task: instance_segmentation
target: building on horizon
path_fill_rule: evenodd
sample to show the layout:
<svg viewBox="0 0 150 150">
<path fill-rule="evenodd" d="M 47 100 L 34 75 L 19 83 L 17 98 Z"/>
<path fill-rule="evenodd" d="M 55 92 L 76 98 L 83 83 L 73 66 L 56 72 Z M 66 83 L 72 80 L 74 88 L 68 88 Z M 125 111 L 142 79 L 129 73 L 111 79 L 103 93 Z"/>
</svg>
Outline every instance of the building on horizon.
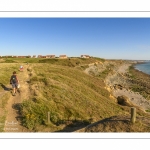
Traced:
<svg viewBox="0 0 150 150">
<path fill-rule="evenodd" d="M 26 58 L 26 56 L 18 56 L 18 58 Z"/>
<path fill-rule="evenodd" d="M 37 58 L 42 58 L 42 55 L 38 55 Z"/>
<path fill-rule="evenodd" d="M 32 58 L 36 58 L 36 54 L 35 56 L 34 54 Z"/>
<path fill-rule="evenodd" d="M 59 55 L 59 58 L 67 58 L 67 55 Z"/>
<path fill-rule="evenodd" d="M 19 56 L 14 55 L 13 58 L 17 58 Z"/>
<path fill-rule="evenodd" d="M 8 58 L 12 58 L 14 56 L 12 55 L 7 55 L 4 57 Z"/>
<path fill-rule="evenodd" d="M 55 58 L 55 55 L 46 55 L 46 58 Z"/>
<path fill-rule="evenodd" d="M 88 55 L 81 55 L 81 58 L 90 58 L 90 56 Z"/>
</svg>

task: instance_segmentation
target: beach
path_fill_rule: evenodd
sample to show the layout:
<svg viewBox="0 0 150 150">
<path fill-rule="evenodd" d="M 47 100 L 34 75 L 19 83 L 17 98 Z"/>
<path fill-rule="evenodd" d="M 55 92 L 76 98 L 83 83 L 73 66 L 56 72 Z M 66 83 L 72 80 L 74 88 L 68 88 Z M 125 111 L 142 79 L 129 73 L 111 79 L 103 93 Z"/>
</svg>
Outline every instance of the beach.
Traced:
<svg viewBox="0 0 150 150">
<path fill-rule="evenodd" d="M 135 69 L 134 67 L 134 63 L 126 63 L 124 64 L 119 65 L 121 66 L 116 67 L 113 74 L 107 76 L 105 82 L 107 86 L 107 90 L 108 88 L 112 93 L 112 94 L 116 99 L 120 96 L 124 96 L 127 97 L 129 102 L 133 104 L 133 106 L 135 106 L 142 109 L 143 111 L 147 112 L 150 110 L 149 91 L 150 81 L 150 77 L 149 75 Z M 129 68 L 130 66 L 130 70 Z"/>
</svg>

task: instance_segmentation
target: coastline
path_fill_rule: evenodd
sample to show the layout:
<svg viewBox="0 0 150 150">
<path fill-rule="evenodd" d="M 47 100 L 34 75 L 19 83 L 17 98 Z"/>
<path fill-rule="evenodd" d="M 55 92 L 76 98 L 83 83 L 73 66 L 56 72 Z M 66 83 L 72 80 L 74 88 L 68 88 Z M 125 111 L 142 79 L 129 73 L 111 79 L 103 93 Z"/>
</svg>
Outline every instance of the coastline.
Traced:
<svg viewBox="0 0 150 150">
<path fill-rule="evenodd" d="M 111 91 L 112 94 L 115 98 L 116 99 L 121 96 L 125 96 L 128 100 L 128 102 L 132 104 L 134 106 L 142 109 L 143 111 L 148 112 L 150 111 L 150 90 L 149 92 L 150 86 L 150 75 L 136 69 L 135 66 L 137 63 L 129 62 L 130 63 L 124 63 L 119 66 L 115 70 L 113 74 L 108 75 L 105 81 L 108 90 Z M 144 62 L 140 62 L 141 63 L 143 63 Z M 138 61 L 138 65 L 139 63 Z"/>
<path fill-rule="evenodd" d="M 144 62 L 142 63 L 137 63 L 133 65 L 134 69 L 144 73 L 145 74 L 150 75 L 150 72 L 147 72 L 147 68 L 146 70 L 140 69 L 141 65 L 140 67 L 137 65 L 143 64 L 147 65 L 148 63 L 148 62 Z M 149 62 L 149 63 L 150 63 L 150 62 Z"/>
</svg>

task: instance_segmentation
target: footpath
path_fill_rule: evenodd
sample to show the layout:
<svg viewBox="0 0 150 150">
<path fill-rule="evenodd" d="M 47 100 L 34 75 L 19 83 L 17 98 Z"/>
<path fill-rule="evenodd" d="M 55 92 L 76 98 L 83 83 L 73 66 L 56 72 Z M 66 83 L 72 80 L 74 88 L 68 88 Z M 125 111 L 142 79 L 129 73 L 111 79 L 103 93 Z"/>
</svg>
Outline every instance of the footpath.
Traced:
<svg viewBox="0 0 150 150">
<path fill-rule="evenodd" d="M 20 116 L 19 112 L 21 105 L 22 101 L 26 99 L 29 99 L 29 96 L 30 94 L 28 82 L 29 78 L 28 71 L 27 72 L 28 65 L 25 65 L 23 71 L 17 71 L 17 75 L 19 80 L 20 85 L 20 89 L 19 91 L 21 92 L 17 92 L 16 96 L 11 96 L 9 100 L 8 101 L 6 108 L 7 112 L 7 116 L 5 121 L 4 132 L 29 132 L 28 129 L 22 126 L 20 118 L 22 117 Z M 10 87 L 11 89 L 11 84 Z"/>
</svg>

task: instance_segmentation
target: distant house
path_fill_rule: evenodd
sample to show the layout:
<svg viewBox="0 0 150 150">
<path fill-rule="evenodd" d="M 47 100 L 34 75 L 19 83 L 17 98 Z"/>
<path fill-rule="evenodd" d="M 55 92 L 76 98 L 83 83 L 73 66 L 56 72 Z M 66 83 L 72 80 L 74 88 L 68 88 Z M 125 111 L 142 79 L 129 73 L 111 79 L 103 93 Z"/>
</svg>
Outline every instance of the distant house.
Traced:
<svg viewBox="0 0 150 150">
<path fill-rule="evenodd" d="M 42 56 L 39 58 L 46 58 L 46 56 Z"/>
<path fill-rule="evenodd" d="M 90 56 L 88 55 L 81 55 L 81 58 L 90 58 Z"/>
<path fill-rule="evenodd" d="M 26 56 L 18 56 L 18 58 L 26 58 Z"/>
<path fill-rule="evenodd" d="M 17 58 L 19 56 L 13 56 L 13 58 Z"/>
<path fill-rule="evenodd" d="M 67 58 L 67 56 L 65 55 L 60 55 L 59 58 Z"/>
<path fill-rule="evenodd" d="M 42 58 L 42 55 L 39 55 L 36 57 L 41 58 Z"/>
<path fill-rule="evenodd" d="M 46 55 L 46 58 L 55 58 L 55 55 Z"/>
<path fill-rule="evenodd" d="M 26 58 L 31 58 L 31 55 L 27 55 L 29 56 L 26 56 Z"/>
<path fill-rule="evenodd" d="M 6 55 L 6 58 L 12 58 L 14 56 L 10 55 Z"/>
<path fill-rule="evenodd" d="M 36 55 L 33 55 L 33 58 L 36 58 Z"/>
</svg>

